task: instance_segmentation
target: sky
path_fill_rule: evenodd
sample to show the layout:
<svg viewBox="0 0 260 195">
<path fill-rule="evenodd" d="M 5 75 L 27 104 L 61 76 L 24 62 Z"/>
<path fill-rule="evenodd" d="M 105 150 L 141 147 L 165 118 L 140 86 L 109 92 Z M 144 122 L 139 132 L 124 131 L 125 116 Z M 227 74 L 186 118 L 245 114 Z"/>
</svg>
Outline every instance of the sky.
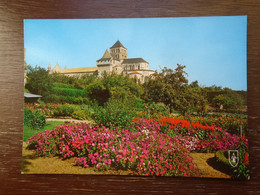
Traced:
<svg viewBox="0 0 260 195">
<path fill-rule="evenodd" d="M 149 62 L 149 69 L 159 71 L 164 67 L 175 69 L 177 64 L 186 65 L 185 71 L 188 73 L 189 84 L 193 81 L 197 80 L 201 86 L 211 86 L 213 85 L 230 88 L 234 90 L 247 90 L 247 16 L 220 16 L 216 17 L 193 17 L 171 18 L 102 19 L 28 19 L 24 20 L 24 47 L 26 50 L 26 55 L 25 59 L 28 64 L 34 67 L 37 65 L 47 69 L 50 62 L 53 69 L 57 62 L 63 68 L 96 67 L 96 61 L 102 57 L 106 49 L 109 49 L 118 39 L 127 49 L 128 58 L 135 58 L 140 57 Z"/>
</svg>

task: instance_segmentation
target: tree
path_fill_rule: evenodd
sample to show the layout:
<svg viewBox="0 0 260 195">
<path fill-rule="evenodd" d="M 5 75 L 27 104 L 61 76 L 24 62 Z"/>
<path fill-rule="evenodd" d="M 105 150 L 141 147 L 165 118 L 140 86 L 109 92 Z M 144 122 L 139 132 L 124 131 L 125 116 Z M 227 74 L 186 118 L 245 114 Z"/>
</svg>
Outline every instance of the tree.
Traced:
<svg viewBox="0 0 260 195">
<path fill-rule="evenodd" d="M 199 85 L 197 80 L 195 81 L 194 81 L 189 85 L 193 88 L 199 88 Z"/>
<path fill-rule="evenodd" d="M 161 72 L 156 74 L 145 83 L 144 84 L 144 93 L 143 98 L 148 101 L 153 102 L 162 102 L 166 105 L 172 110 L 178 110 L 182 112 L 186 112 L 187 110 L 197 106 L 201 104 L 205 104 L 205 97 L 201 91 L 197 91 L 188 85 L 188 79 L 185 77 L 189 75 L 184 71 L 185 66 L 178 64 L 174 70 L 166 68 L 166 67 L 161 70 Z"/>
<path fill-rule="evenodd" d="M 186 67 L 178 64 L 176 69 L 175 70 L 169 69 L 165 67 L 161 70 L 161 72 L 156 74 L 145 83 L 144 84 L 144 88 L 145 92 L 144 99 L 148 100 L 149 101 L 159 102 L 163 102 L 164 104 L 169 106 L 171 110 L 174 109 L 179 109 L 183 101 L 183 92 L 185 89 L 188 82 L 188 80 L 184 76 L 188 74 L 183 70 Z"/>
<path fill-rule="evenodd" d="M 90 84 L 86 87 L 86 91 L 87 95 L 91 100 L 96 101 L 100 105 L 104 105 L 105 101 L 106 103 L 110 97 L 109 89 L 108 91 L 100 80 L 97 80 Z"/>
<path fill-rule="evenodd" d="M 113 72 L 109 74 L 105 72 L 105 73 L 102 74 L 102 77 L 93 82 L 86 87 L 86 91 L 89 98 L 93 100 L 98 100 L 96 101 L 100 104 L 98 105 L 104 105 L 104 103 L 108 101 L 109 98 L 117 99 L 118 100 L 122 101 L 122 102 L 126 100 L 139 98 L 142 92 L 142 88 L 132 79 L 127 76 L 117 74 Z"/>
<path fill-rule="evenodd" d="M 222 104 L 224 108 L 231 108 L 235 106 L 236 104 L 236 102 L 231 98 L 227 95 L 221 94 L 213 98 L 214 105 L 218 107 L 220 107 Z"/>
<path fill-rule="evenodd" d="M 51 89 L 52 85 L 49 74 L 48 70 L 45 69 L 38 66 L 37 65 L 34 69 L 32 66 L 28 65 L 27 68 L 27 76 L 28 80 L 25 86 L 31 93 L 38 94 L 44 96 L 48 94 L 48 93 Z"/>
</svg>

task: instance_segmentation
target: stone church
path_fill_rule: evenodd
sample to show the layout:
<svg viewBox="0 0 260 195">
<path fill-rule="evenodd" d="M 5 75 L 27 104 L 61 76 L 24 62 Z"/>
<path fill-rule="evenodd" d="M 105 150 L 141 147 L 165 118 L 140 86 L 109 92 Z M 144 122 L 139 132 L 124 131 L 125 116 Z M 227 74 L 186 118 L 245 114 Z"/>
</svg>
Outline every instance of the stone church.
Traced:
<svg viewBox="0 0 260 195">
<path fill-rule="evenodd" d="M 97 62 L 96 67 L 80 68 L 66 69 L 68 68 L 62 69 L 60 68 L 59 64 L 55 64 L 57 65 L 52 69 L 50 63 L 48 69 L 51 73 L 59 73 L 70 76 L 76 75 L 89 74 L 93 74 L 101 76 L 104 71 L 105 73 L 105 71 L 109 73 L 113 71 L 119 74 L 128 75 L 129 77 L 138 79 L 142 83 L 146 82 L 149 76 L 155 73 L 155 71 L 151 70 L 149 70 L 149 63 L 142 58 L 128 58 L 127 51 L 127 50 L 122 44 L 119 40 L 111 47 L 110 46 L 110 50 L 107 49 L 102 57 L 95 62 Z"/>
</svg>

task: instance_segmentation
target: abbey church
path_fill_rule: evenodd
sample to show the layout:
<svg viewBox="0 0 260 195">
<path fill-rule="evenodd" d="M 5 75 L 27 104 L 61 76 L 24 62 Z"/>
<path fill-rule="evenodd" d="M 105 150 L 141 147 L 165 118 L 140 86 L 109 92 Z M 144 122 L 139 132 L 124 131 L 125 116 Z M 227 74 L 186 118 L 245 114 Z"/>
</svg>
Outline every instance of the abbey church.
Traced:
<svg viewBox="0 0 260 195">
<path fill-rule="evenodd" d="M 68 68 L 62 69 L 60 68 L 59 64 L 55 64 L 57 65 L 52 69 L 50 63 L 48 69 L 50 73 L 50 74 L 55 73 L 59 73 L 70 76 L 76 75 L 91 74 L 97 75 L 101 76 L 104 71 L 108 72 L 109 73 L 113 71 L 119 74 L 128 75 L 129 75 L 129 77 L 138 79 L 142 83 L 146 82 L 149 76 L 155 73 L 155 71 L 151 70 L 149 70 L 149 63 L 142 58 L 128 58 L 127 51 L 127 50 L 122 44 L 119 40 L 111 47 L 110 46 L 110 50 L 107 49 L 102 57 L 96 61 L 96 67 L 80 68 L 66 69 Z"/>
</svg>

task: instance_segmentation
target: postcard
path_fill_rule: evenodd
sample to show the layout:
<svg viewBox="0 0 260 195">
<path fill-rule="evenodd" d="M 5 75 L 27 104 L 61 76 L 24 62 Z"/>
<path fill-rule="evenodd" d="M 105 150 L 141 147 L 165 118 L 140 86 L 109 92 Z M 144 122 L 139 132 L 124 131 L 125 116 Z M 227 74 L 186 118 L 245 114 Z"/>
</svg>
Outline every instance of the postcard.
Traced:
<svg viewBox="0 0 260 195">
<path fill-rule="evenodd" d="M 212 17 L 150 18 L 100 19 L 24 19 L 24 125 L 22 174 L 73 174 L 96 175 L 173 176 L 236 179 L 250 179 L 247 120 L 247 16 L 217 16 Z"/>
</svg>

